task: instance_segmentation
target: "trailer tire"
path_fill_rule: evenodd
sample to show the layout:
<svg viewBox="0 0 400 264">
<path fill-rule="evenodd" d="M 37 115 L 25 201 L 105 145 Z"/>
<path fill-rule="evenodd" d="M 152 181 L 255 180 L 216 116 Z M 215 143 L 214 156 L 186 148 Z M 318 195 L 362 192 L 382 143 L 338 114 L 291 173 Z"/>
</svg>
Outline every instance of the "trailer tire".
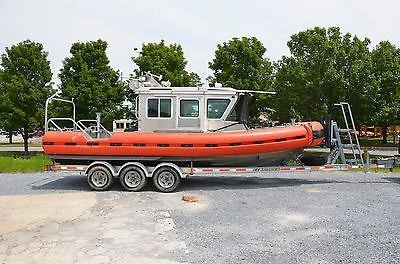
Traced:
<svg viewBox="0 0 400 264">
<path fill-rule="evenodd" d="M 147 181 L 147 179 L 145 173 L 140 167 L 136 166 L 126 166 L 120 173 L 120 183 L 123 188 L 128 191 L 139 191 L 146 185 Z"/>
<path fill-rule="evenodd" d="M 87 173 L 87 181 L 89 186 L 94 190 L 98 191 L 102 191 L 109 190 L 111 187 L 113 183 L 113 176 L 110 170 L 106 167 L 101 165 L 91 167 Z"/>
<path fill-rule="evenodd" d="M 159 191 L 167 193 L 169 192 L 173 192 L 179 185 L 181 180 L 179 173 L 173 168 L 169 166 L 162 166 L 158 168 L 157 168 L 155 172 L 153 174 L 153 184 L 155 188 Z"/>
</svg>

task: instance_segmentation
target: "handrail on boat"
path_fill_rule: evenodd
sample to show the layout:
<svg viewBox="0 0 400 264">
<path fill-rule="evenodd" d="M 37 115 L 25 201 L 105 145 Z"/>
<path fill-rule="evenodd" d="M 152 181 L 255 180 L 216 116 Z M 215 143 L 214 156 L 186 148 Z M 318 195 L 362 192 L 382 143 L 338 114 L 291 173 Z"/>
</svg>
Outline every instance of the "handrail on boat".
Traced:
<svg viewBox="0 0 400 264">
<path fill-rule="evenodd" d="M 79 131 L 83 132 L 88 139 L 95 139 L 89 134 L 93 133 L 96 134 L 96 138 L 100 138 L 102 133 L 106 133 L 109 137 L 113 134 L 107 130 L 100 122 L 100 113 L 96 113 L 97 117 L 96 120 L 88 120 L 90 119 L 76 121 L 76 109 L 74 99 L 73 97 L 71 100 L 66 100 L 61 98 L 57 98 L 61 95 L 61 90 L 58 89 L 54 94 L 47 98 L 45 105 L 45 132 L 49 131 L 49 126 L 50 124 L 60 131 Z M 59 101 L 65 103 L 72 104 L 72 118 L 64 117 L 60 117 L 48 118 L 48 107 L 52 101 Z M 73 126 L 72 128 L 64 129 L 57 125 L 56 121 L 68 121 L 72 122 Z M 87 127 L 84 123 L 87 122 L 96 122 L 96 129 L 92 129 L 91 127 Z"/>
<path fill-rule="evenodd" d="M 113 135 L 102 125 L 100 123 L 99 126 L 100 130 L 92 130 L 91 128 L 84 125 L 83 122 L 94 122 L 97 120 L 80 120 L 76 122 L 76 121 L 71 118 L 52 118 L 48 119 L 48 121 L 47 126 L 49 129 L 50 125 L 54 126 L 57 130 L 65 132 L 66 131 L 79 131 L 84 133 L 87 138 L 91 140 L 95 138 L 89 134 L 94 132 L 97 136 L 97 138 L 100 138 L 100 133 L 104 132 L 109 136 Z M 73 126 L 73 128 L 64 129 L 57 125 L 57 121 L 68 121 L 72 122 Z"/>
<path fill-rule="evenodd" d="M 74 128 L 77 128 L 87 136 L 88 138 L 93 139 L 88 132 L 84 130 L 86 129 L 84 128 L 77 122 L 71 118 L 50 118 L 47 123 L 47 127 L 48 129 L 50 124 L 54 125 L 54 127 L 58 128 L 56 129 L 60 131 L 64 131 L 66 130 L 57 125 L 56 121 L 71 121 L 74 126 L 73 131 L 77 130 Z"/>
<path fill-rule="evenodd" d="M 58 101 L 71 104 L 73 109 L 72 115 L 73 119 L 72 119 L 75 123 L 76 112 L 76 108 L 74 100 L 74 98 L 70 99 L 72 100 L 67 100 L 59 98 L 58 97 L 60 96 L 61 92 L 62 91 L 58 89 L 55 93 L 48 98 L 47 99 L 45 105 L 45 123 L 44 121 L 45 127 L 45 132 L 49 131 L 48 130 L 49 119 L 48 118 L 48 108 L 51 102 L 54 101 Z M 54 122 L 53 123 L 54 125 Z"/>
<path fill-rule="evenodd" d="M 112 135 L 111 132 L 110 132 L 100 123 L 98 123 L 98 120 L 86 119 L 81 120 L 77 121 L 77 125 L 78 124 L 85 128 L 86 129 L 91 129 L 84 125 L 85 122 L 95 122 L 98 127 L 99 130 L 93 131 L 92 132 L 96 133 L 100 133 L 102 131 L 106 132 L 110 137 Z"/>
</svg>

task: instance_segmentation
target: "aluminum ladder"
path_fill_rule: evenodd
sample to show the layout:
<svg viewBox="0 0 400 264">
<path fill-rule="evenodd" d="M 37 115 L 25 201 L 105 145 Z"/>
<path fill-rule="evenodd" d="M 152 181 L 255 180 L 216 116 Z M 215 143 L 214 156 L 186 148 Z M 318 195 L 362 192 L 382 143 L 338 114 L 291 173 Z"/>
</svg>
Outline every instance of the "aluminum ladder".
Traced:
<svg viewBox="0 0 400 264">
<path fill-rule="evenodd" d="M 335 164 L 340 157 L 341 164 L 360 165 L 364 166 L 364 162 L 360 145 L 358 138 L 356 129 L 350 105 L 346 102 L 341 102 L 335 105 L 341 108 L 345 124 L 345 128 L 341 129 L 335 121 L 331 120 L 331 130 L 330 132 L 331 138 L 330 138 L 332 149 L 327 161 L 327 163 L 331 164 Z M 351 158 L 346 158 L 344 149 L 351 149 Z M 350 142 L 346 143 L 343 143 L 344 139 L 346 139 Z"/>
</svg>

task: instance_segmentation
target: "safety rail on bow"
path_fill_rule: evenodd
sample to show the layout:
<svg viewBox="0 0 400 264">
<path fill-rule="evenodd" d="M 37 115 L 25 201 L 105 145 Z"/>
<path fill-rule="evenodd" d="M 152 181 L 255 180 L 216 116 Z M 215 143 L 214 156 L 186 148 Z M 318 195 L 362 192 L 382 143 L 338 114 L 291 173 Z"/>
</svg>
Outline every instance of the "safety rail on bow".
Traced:
<svg viewBox="0 0 400 264">
<path fill-rule="evenodd" d="M 71 118 L 51 118 L 49 119 L 48 120 L 46 126 L 48 131 L 49 130 L 55 130 L 63 132 L 74 131 L 80 131 L 84 133 L 88 138 L 92 138 L 92 136 L 77 122 Z M 73 127 L 61 127 L 59 123 L 57 123 L 62 121 L 69 121 L 72 123 Z M 54 127 L 56 129 L 51 129 Z"/>
<path fill-rule="evenodd" d="M 62 93 L 58 89 L 55 93 L 46 100 L 45 109 L 45 132 L 51 130 L 55 130 L 64 132 L 71 131 L 78 131 L 83 132 L 88 139 L 101 138 L 105 138 L 111 136 L 111 132 L 110 132 L 101 124 L 100 119 L 101 114 L 96 112 L 96 119 L 92 120 L 80 120 L 76 121 L 76 109 L 74 99 L 68 100 L 62 99 L 57 97 Z M 72 105 L 72 118 L 68 117 L 58 117 L 48 118 L 48 107 L 52 101 L 57 101 L 70 104 Z M 64 127 L 66 121 L 72 123 L 72 127 Z M 65 123 L 61 125 L 62 121 Z"/>
<path fill-rule="evenodd" d="M 95 126 L 87 126 L 83 123 L 88 122 L 96 122 L 96 120 L 80 120 L 76 122 L 76 121 L 71 118 L 49 118 L 48 121 L 47 126 L 48 130 L 55 130 L 63 132 L 74 131 L 78 131 L 83 132 L 88 139 L 101 138 L 103 138 L 111 136 L 111 132 L 108 131 L 104 126 L 100 124 L 96 124 Z M 59 123 L 62 122 L 66 122 L 66 121 L 72 123 L 72 127 L 64 127 Z"/>
</svg>

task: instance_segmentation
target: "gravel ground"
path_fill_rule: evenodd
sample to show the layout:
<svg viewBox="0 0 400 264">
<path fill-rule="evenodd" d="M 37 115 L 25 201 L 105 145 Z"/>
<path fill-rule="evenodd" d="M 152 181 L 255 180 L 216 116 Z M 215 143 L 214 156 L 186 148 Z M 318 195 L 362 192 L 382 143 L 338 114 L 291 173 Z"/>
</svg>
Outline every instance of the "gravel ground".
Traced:
<svg viewBox="0 0 400 264">
<path fill-rule="evenodd" d="M 400 175 L 390 174 L 368 174 L 344 172 L 340 173 L 326 173 L 285 174 L 273 175 L 269 178 L 201 178 L 189 180 L 184 188 L 208 199 L 209 204 L 208 208 L 191 215 L 187 215 L 173 211 L 172 216 L 177 224 L 178 236 L 185 241 L 191 253 L 190 255 L 176 255 L 178 260 L 196 263 L 230 263 L 234 262 L 249 263 L 400 263 L 400 207 Z"/>
<path fill-rule="evenodd" d="M 174 229 L 163 235 L 180 246 L 151 256 L 174 261 L 192 263 L 379 263 L 400 263 L 400 174 L 370 174 L 343 172 L 297 172 L 295 173 L 272 173 L 260 175 L 243 175 L 243 177 L 193 177 L 184 181 L 183 185 L 176 193 L 170 194 L 157 193 L 149 186 L 140 193 L 124 193 L 116 183 L 112 191 L 96 193 L 97 201 L 101 201 L 112 194 L 116 201 L 124 201 L 129 204 L 127 199 L 136 199 L 144 215 L 148 210 L 153 215 L 168 214 L 174 224 Z M 93 193 L 87 187 L 83 176 L 58 173 L 39 173 L 37 174 L 0 174 L 0 196 L 9 196 L 72 193 Z M 198 196 L 199 202 L 189 203 L 181 201 L 182 195 L 193 195 Z M 107 208 L 114 207 L 113 203 L 108 202 Z"/>
</svg>

